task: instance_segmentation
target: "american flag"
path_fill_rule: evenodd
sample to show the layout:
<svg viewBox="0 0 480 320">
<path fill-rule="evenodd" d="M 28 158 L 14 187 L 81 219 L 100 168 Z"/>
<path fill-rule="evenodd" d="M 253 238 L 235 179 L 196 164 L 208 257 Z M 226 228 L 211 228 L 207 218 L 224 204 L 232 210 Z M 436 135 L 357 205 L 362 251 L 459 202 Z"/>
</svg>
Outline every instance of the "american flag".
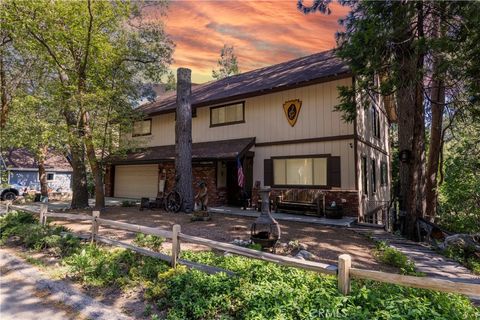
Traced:
<svg viewBox="0 0 480 320">
<path fill-rule="evenodd" d="M 238 156 L 237 158 L 237 167 L 238 185 L 239 187 L 243 188 L 245 184 L 245 177 L 243 171 L 242 165 Z"/>
</svg>

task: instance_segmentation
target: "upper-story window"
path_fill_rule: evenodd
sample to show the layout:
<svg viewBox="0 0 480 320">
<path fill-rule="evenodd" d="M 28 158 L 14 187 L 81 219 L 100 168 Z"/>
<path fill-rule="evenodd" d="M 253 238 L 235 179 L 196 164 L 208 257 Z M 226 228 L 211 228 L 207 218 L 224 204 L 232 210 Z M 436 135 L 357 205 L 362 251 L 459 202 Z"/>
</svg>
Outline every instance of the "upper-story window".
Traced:
<svg viewBox="0 0 480 320">
<path fill-rule="evenodd" d="M 142 136 L 149 135 L 151 134 L 152 124 L 152 119 L 145 119 L 147 120 L 136 121 L 134 122 L 132 136 Z"/>
<path fill-rule="evenodd" d="M 245 122 L 245 111 L 244 113 L 245 105 L 244 101 L 237 103 L 227 105 L 219 106 L 210 108 L 210 127 L 218 126 L 234 124 L 243 123 Z"/>
<path fill-rule="evenodd" d="M 372 106 L 372 131 L 375 137 L 380 138 L 380 117 L 378 109 L 376 107 Z"/>
</svg>

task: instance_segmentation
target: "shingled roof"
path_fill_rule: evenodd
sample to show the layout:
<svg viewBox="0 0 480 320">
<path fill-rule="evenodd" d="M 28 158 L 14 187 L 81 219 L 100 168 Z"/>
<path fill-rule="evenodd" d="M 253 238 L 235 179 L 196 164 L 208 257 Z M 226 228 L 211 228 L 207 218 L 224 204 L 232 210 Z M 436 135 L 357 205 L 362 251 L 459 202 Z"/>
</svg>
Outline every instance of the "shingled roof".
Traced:
<svg viewBox="0 0 480 320">
<path fill-rule="evenodd" d="M 25 149 L 21 148 L 14 148 L 5 150 L 1 156 L 7 169 L 32 170 L 38 169 L 38 163 L 34 158 L 32 153 Z M 72 171 L 72 168 L 65 156 L 60 153 L 53 150 L 49 150 L 45 162 L 45 166 L 47 170 L 70 172 Z"/>
<path fill-rule="evenodd" d="M 192 146 L 192 160 L 198 160 L 234 159 L 240 155 L 245 154 L 255 143 L 255 138 L 243 138 L 239 139 L 193 143 Z M 175 160 L 175 145 L 168 145 L 166 146 L 159 146 L 143 148 L 135 152 L 128 153 L 125 157 L 114 157 L 110 158 L 110 162 L 115 164 L 130 163 L 142 163 L 156 162 L 162 160 Z"/>
<path fill-rule="evenodd" d="M 273 92 L 327 81 L 333 79 L 347 77 L 351 75 L 350 68 L 334 54 L 333 50 L 326 51 L 267 67 L 232 76 L 216 81 L 214 81 L 199 85 L 192 88 L 192 104 L 193 108 L 209 105 L 260 95 Z M 137 109 L 151 116 L 159 114 L 173 112 L 176 107 L 176 94 L 173 92 L 167 94 L 152 102 L 142 105 Z"/>
</svg>

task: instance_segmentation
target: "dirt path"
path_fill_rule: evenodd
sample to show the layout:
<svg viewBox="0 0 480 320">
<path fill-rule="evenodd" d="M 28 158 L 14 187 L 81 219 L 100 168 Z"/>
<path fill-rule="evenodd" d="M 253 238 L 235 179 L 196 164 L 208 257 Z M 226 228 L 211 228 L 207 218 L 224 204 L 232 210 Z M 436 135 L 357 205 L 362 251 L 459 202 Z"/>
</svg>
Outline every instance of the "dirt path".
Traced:
<svg viewBox="0 0 480 320">
<path fill-rule="evenodd" d="M 351 255 L 353 266 L 361 268 L 391 272 L 399 272 L 396 268 L 384 265 L 376 261 L 372 255 L 372 250 L 375 245 L 371 240 L 346 228 L 322 226 L 295 222 L 279 221 L 282 231 L 282 242 L 297 241 L 308 246 L 308 251 L 318 256 L 314 261 L 336 265 L 339 254 L 347 253 Z M 203 221 L 191 222 L 189 215 L 178 213 L 177 214 L 151 210 L 141 211 L 136 208 L 110 207 L 101 214 L 102 218 L 164 229 L 171 230 L 174 224 L 180 224 L 183 233 L 224 242 L 229 242 L 235 239 L 249 240 L 250 232 L 250 226 L 255 218 L 213 213 L 211 221 Z M 135 238 L 134 233 L 116 229 L 101 227 L 100 234 L 118 240 L 129 242 Z M 66 226 L 76 232 L 90 232 L 90 223 L 57 220 L 55 223 Z M 205 250 L 205 247 L 182 243 L 182 249 Z M 170 249 L 170 244 L 165 242 L 165 248 Z"/>
<path fill-rule="evenodd" d="M 51 320 L 80 319 L 77 313 L 74 312 L 65 306 L 59 303 L 55 303 L 46 299 L 49 293 L 37 291 L 35 286 L 30 283 L 25 282 L 23 278 L 16 273 L 4 268 L 3 263 L 1 268 L 0 303 L 0 314 L 2 320 L 15 320 L 19 319 L 26 320 L 49 319 Z"/>
<path fill-rule="evenodd" d="M 22 259 L 11 253 L 15 251 L 5 248 L 0 248 L 0 261 L 1 283 L 0 294 L 1 310 L 0 314 L 2 320 L 9 319 L 15 320 L 19 319 L 23 320 L 52 319 L 50 320 L 71 319 L 123 320 L 132 319 L 114 310 L 86 295 L 66 281 L 52 279 L 42 272 L 28 264 Z"/>
</svg>

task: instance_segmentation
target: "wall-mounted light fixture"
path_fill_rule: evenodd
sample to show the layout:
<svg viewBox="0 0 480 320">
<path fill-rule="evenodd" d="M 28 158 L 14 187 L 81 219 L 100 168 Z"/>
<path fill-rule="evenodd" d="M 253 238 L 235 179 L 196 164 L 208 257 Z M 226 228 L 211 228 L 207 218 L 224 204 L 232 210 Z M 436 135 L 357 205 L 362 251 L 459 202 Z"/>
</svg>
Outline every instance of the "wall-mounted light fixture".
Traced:
<svg viewBox="0 0 480 320">
<path fill-rule="evenodd" d="M 411 158 L 411 151 L 406 149 L 401 151 L 400 150 L 399 156 L 399 160 L 403 163 L 409 163 Z"/>
</svg>

